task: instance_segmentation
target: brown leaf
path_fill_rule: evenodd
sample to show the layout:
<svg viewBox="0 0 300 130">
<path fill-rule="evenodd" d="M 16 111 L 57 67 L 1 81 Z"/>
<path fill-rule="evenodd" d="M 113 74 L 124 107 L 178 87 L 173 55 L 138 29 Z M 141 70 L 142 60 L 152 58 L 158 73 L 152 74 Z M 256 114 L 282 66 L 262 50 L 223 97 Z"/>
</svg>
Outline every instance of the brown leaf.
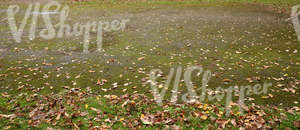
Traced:
<svg viewBox="0 0 300 130">
<path fill-rule="evenodd" d="M 46 130 L 56 130 L 53 128 L 49 127 L 48 126 Z"/>
<path fill-rule="evenodd" d="M 122 107 L 123 109 L 125 105 L 126 106 L 128 104 L 129 100 L 127 100 L 121 105 Z"/>
<path fill-rule="evenodd" d="M 101 85 L 101 82 L 98 78 L 97 83 L 97 85 Z"/>
<path fill-rule="evenodd" d="M 89 114 L 86 112 L 82 112 L 78 115 L 82 117 L 83 117 Z"/>
<path fill-rule="evenodd" d="M 270 66 L 263 65 L 263 68 L 266 69 L 270 68 Z"/>
<path fill-rule="evenodd" d="M 252 78 L 247 78 L 246 80 L 250 83 L 252 83 L 253 82 Z"/>
<path fill-rule="evenodd" d="M 269 97 L 273 98 L 274 96 L 272 94 L 268 94 Z"/>
<path fill-rule="evenodd" d="M 293 124 L 296 128 L 300 128 L 300 121 L 294 121 Z"/>
<path fill-rule="evenodd" d="M 237 123 L 236 125 L 236 121 L 237 120 L 233 119 L 230 121 L 233 126 L 236 127 Z"/>
<path fill-rule="evenodd" d="M 90 109 L 96 112 L 97 112 L 97 114 L 101 113 L 101 110 L 97 109 L 93 107 L 90 107 Z"/>
<path fill-rule="evenodd" d="M 74 127 L 78 130 L 79 130 L 81 129 L 77 126 L 79 125 L 77 125 L 74 123 L 73 122 Z"/>
<path fill-rule="evenodd" d="M 140 120 L 141 120 L 143 124 L 150 125 L 152 125 L 153 124 L 152 115 L 145 116 L 143 113 L 140 118 Z"/>
<path fill-rule="evenodd" d="M 97 82 L 97 86 L 98 85 L 102 86 L 103 85 L 108 81 L 104 79 L 99 80 L 98 78 Z"/>
<path fill-rule="evenodd" d="M 224 79 L 223 82 L 232 82 L 234 80 L 228 79 Z"/>
<path fill-rule="evenodd" d="M 9 95 L 5 92 L 0 94 L 2 95 L 2 96 L 6 98 L 10 97 L 10 95 Z"/>
<path fill-rule="evenodd" d="M 56 120 L 60 120 L 61 114 L 62 113 L 58 113 L 57 118 L 56 116 Z"/>
<path fill-rule="evenodd" d="M 18 116 L 15 114 L 6 115 L 4 114 L 0 114 L 0 118 L 8 118 L 12 119 L 16 117 Z"/>
<path fill-rule="evenodd" d="M 180 127 L 176 125 L 172 125 L 171 128 L 173 130 L 181 130 L 181 128 Z"/>
<path fill-rule="evenodd" d="M 11 129 L 11 126 L 10 125 L 3 128 L 4 130 Z"/>
<path fill-rule="evenodd" d="M 287 127 L 286 126 L 285 130 L 293 130 L 291 128 Z"/>
<path fill-rule="evenodd" d="M 145 57 L 139 57 L 137 60 L 139 61 L 144 60 Z"/>
</svg>

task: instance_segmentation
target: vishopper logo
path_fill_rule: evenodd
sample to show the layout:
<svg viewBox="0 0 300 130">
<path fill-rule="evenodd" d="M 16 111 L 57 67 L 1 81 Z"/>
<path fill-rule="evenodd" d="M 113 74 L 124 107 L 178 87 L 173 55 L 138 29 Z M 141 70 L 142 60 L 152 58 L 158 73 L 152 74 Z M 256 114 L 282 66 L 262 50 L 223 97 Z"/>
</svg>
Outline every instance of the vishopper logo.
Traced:
<svg viewBox="0 0 300 130">
<path fill-rule="evenodd" d="M 14 39 L 16 42 L 21 43 L 22 37 L 23 32 L 29 18 L 32 16 L 31 19 L 32 22 L 29 31 L 29 40 L 34 40 L 36 37 L 36 29 L 38 21 L 38 16 L 42 14 L 43 21 L 45 24 L 46 28 L 40 31 L 39 34 L 40 37 L 46 40 L 57 38 L 63 38 L 64 36 L 68 37 L 75 36 L 77 37 L 81 35 L 83 36 L 83 52 L 88 53 L 89 46 L 90 40 L 90 32 L 97 32 L 97 51 L 102 51 L 103 32 L 106 31 L 106 32 L 124 30 L 127 22 L 129 22 L 129 19 L 115 20 L 110 22 L 106 21 L 98 21 L 100 22 L 92 21 L 94 22 L 89 21 L 85 24 L 75 23 L 72 27 L 65 23 L 69 15 L 70 8 L 67 6 L 62 7 L 59 3 L 55 1 L 51 1 L 44 6 L 40 13 L 41 4 L 37 3 L 33 6 L 31 3 L 25 11 L 25 15 L 18 29 L 16 20 L 15 16 L 20 12 L 20 7 L 17 5 L 12 5 L 8 7 L 7 12 L 8 18 L 7 16 L 9 26 Z M 59 23 L 55 25 L 52 24 L 51 18 L 48 14 L 59 14 Z M 58 28 L 58 31 L 56 32 L 55 28 Z M 54 10 L 49 11 L 53 8 Z"/>
<path fill-rule="evenodd" d="M 287 19 L 289 20 L 291 19 L 294 27 L 294 29 L 296 33 L 298 41 L 300 41 L 300 27 L 299 16 L 300 12 L 299 14 L 300 5 L 295 5 L 297 6 L 293 6 L 292 9 L 291 13 L 291 17 L 292 18 Z"/>
<path fill-rule="evenodd" d="M 198 101 L 203 102 L 207 99 L 208 101 L 212 101 L 216 100 L 220 101 L 225 98 L 226 115 L 230 115 L 230 108 L 232 103 L 233 93 L 236 95 L 239 95 L 238 103 L 240 107 L 240 113 L 242 114 L 245 107 L 244 100 L 245 102 L 245 96 L 253 95 L 254 94 L 258 95 L 263 94 L 267 94 L 268 87 L 272 87 L 272 83 L 257 84 L 253 86 L 249 85 L 245 86 L 231 86 L 227 88 L 221 87 L 217 87 L 216 90 L 209 89 L 208 86 L 209 80 L 211 79 L 212 73 L 210 70 L 205 70 L 200 66 L 190 66 L 184 71 L 183 80 L 187 88 L 187 92 L 181 96 L 182 101 L 190 103 L 196 102 Z M 175 68 L 171 68 L 169 73 L 167 77 L 163 77 L 163 72 L 159 69 L 154 69 L 150 71 L 148 83 L 150 84 L 154 98 L 158 105 L 163 105 L 163 101 L 167 90 L 168 90 L 175 73 Z M 178 87 L 181 81 L 182 74 L 184 69 L 180 66 L 176 70 L 176 75 L 174 80 L 171 98 L 170 102 L 176 103 L 177 101 L 179 92 Z M 197 72 L 196 76 L 198 77 L 202 75 L 202 81 L 201 87 L 196 88 L 192 81 L 192 72 Z M 160 84 L 156 81 L 160 78 L 166 78 L 165 84 Z M 196 94 L 201 90 L 200 97 Z"/>
</svg>

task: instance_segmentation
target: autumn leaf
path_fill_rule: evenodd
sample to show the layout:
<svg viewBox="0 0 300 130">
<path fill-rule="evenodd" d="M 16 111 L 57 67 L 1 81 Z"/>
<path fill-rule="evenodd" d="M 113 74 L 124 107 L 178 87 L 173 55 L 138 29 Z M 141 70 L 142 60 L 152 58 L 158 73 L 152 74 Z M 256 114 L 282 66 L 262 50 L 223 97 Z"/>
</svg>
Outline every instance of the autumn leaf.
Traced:
<svg viewBox="0 0 300 130">
<path fill-rule="evenodd" d="M 300 128 L 300 121 L 294 121 L 293 124 L 296 128 Z"/>
<path fill-rule="evenodd" d="M 148 116 L 146 116 L 143 114 L 141 114 L 140 119 L 141 120 L 143 124 L 150 125 L 154 124 L 153 123 Z"/>
<path fill-rule="evenodd" d="M 223 82 L 232 82 L 234 80 L 228 79 L 223 79 Z"/>
<path fill-rule="evenodd" d="M 205 120 L 208 118 L 206 115 L 202 115 L 201 117 L 200 115 L 200 119 Z"/>
<path fill-rule="evenodd" d="M 136 60 L 140 61 L 145 59 L 145 57 L 140 57 Z"/>
<path fill-rule="evenodd" d="M 7 118 L 12 119 L 17 117 L 17 115 L 15 114 L 6 115 L 4 114 L 0 114 L 0 118 Z"/>
</svg>

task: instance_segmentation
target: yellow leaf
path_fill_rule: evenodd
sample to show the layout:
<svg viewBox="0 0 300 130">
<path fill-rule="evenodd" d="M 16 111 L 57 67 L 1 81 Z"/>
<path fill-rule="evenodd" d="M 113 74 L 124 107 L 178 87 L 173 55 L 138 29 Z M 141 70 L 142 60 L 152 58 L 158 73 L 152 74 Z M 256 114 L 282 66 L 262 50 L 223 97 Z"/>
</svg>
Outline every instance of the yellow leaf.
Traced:
<svg viewBox="0 0 300 130">
<path fill-rule="evenodd" d="M 204 105 L 203 108 L 203 110 L 207 110 L 207 106 Z"/>
<path fill-rule="evenodd" d="M 115 99 L 119 98 L 115 95 L 110 96 L 113 98 L 111 99 Z"/>
<path fill-rule="evenodd" d="M 223 115 L 223 112 L 221 111 L 218 112 L 220 113 L 218 114 Z"/>
<path fill-rule="evenodd" d="M 85 104 L 85 108 L 88 109 L 88 104 Z"/>
<path fill-rule="evenodd" d="M 142 113 L 140 118 L 144 118 L 144 113 L 143 115 Z"/>
<path fill-rule="evenodd" d="M 202 115 L 200 118 L 203 120 L 206 120 L 208 117 L 206 115 Z"/>
</svg>

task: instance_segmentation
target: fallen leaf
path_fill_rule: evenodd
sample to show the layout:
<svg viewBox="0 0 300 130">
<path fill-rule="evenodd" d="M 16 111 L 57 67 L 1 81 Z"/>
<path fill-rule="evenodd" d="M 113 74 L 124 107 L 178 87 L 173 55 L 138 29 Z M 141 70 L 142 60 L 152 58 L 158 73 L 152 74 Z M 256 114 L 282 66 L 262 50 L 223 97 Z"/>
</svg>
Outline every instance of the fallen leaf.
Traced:
<svg viewBox="0 0 300 130">
<path fill-rule="evenodd" d="M 294 121 L 293 124 L 296 128 L 300 128 L 300 121 Z"/>
<path fill-rule="evenodd" d="M 202 115 L 200 118 L 203 120 L 206 120 L 208 117 L 206 115 Z"/>
<path fill-rule="evenodd" d="M 0 114 L 0 118 L 8 118 L 12 119 L 16 117 L 18 116 L 15 114 L 6 115 L 4 114 Z"/>
<path fill-rule="evenodd" d="M 139 57 L 137 60 L 139 61 L 144 60 L 145 57 Z"/>
<path fill-rule="evenodd" d="M 224 79 L 223 82 L 232 82 L 234 80 L 228 79 Z"/>
<path fill-rule="evenodd" d="M 97 114 L 101 113 L 101 110 L 97 109 L 93 107 L 90 107 L 90 109 L 96 112 L 97 112 Z"/>
<path fill-rule="evenodd" d="M 148 116 L 143 115 L 145 114 L 141 114 L 140 120 L 141 120 L 143 124 L 150 125 L 154 124 L 153 123 L 150 119 L 150 117 Z"/>
<path fill-rule="evenodd" d="M 0 94 L 2 95 L 2 96 L 6 98 L 10 97 L 10 95 L 9 95 L 5 92 Z"/>
</svg>

